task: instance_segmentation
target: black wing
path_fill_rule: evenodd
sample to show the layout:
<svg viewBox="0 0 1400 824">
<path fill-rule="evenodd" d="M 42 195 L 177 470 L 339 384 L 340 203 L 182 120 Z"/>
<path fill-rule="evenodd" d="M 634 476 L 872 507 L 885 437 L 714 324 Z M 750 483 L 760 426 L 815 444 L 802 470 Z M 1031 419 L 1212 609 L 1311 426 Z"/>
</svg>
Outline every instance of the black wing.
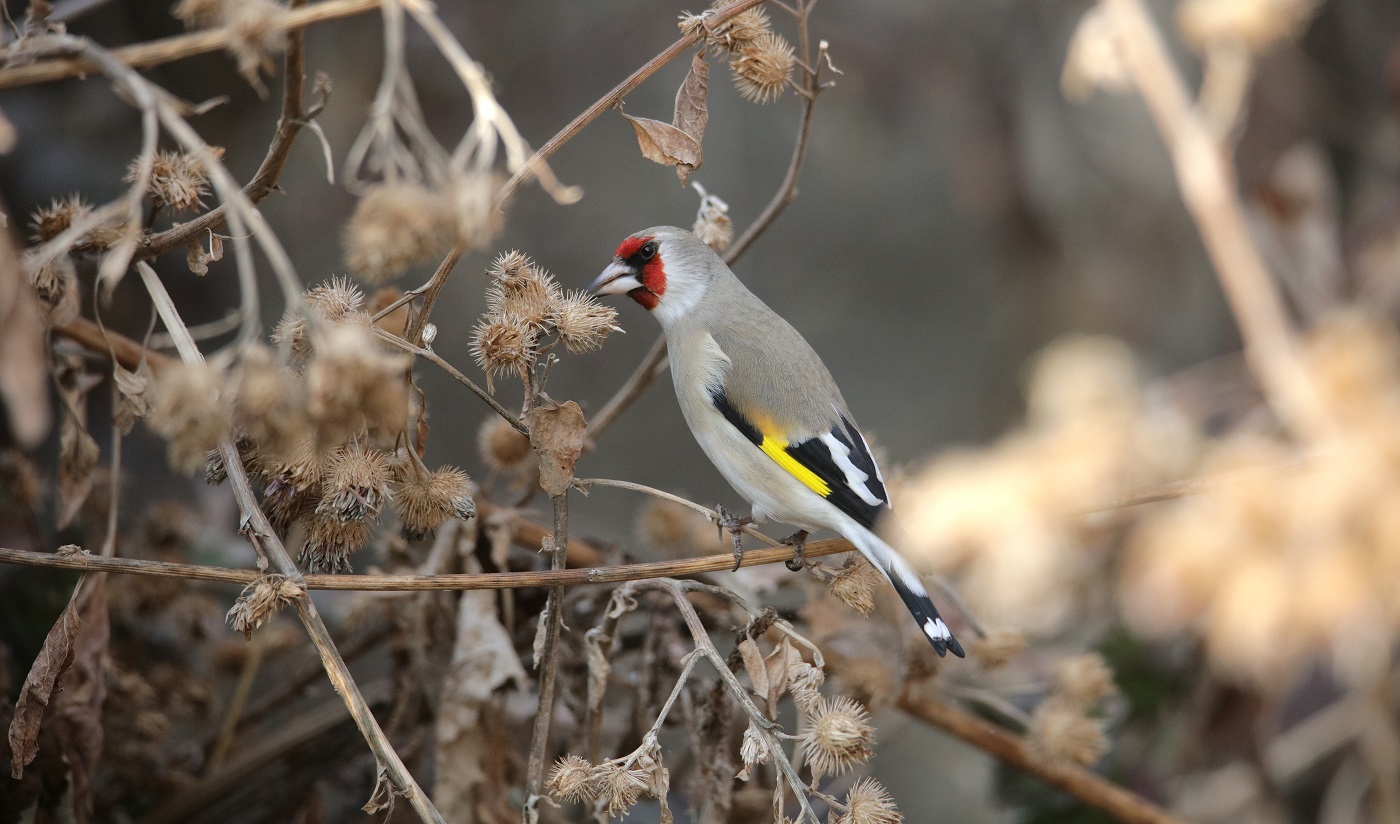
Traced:
<svg viewBox="0 0 1400 824">
<path fill-rule="evenodd" d="M 872 528 L 879 516 L 890 505 L 883 480 L 865 441 L 849 418 L 842 414 L 838 424 L 824 435 L 791 444 L 778 433 L 766 433 L 734 407 L 721 388 L 715 387 L 710 390 L 714 407 L 748 440 L 771 457 L 785 470 L 867 528 Z"/>
</svg>

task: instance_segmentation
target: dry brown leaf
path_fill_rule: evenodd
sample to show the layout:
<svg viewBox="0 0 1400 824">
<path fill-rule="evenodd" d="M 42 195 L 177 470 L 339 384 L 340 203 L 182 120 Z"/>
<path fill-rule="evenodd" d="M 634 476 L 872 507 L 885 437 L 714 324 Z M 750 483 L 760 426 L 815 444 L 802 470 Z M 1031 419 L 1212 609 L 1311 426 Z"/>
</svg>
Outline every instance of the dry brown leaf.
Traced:
<svg viewBox="0 0 1400 824">
<path fill-rule="evenodd" d="M 739 644 L 738 648 L 742 658 L 745 669 L 752 683 L 755 693 L 761 696 L 767 696 L 769 692 L 768 674 L 762 654 L 754 640 L 746 637 Z"/>
<path fill-rule="evenodd" d="M 707 96 L 709 77 L 709 69 L 702 52 L 695 55 L 690 69 L 676 96 L 673 125 L 694 139 L 697 144 L 701 143 L 708 121 Z"/>
<path fill-rule="evenodd" d="M 191 273 L 200 276 L 204 276 L 208 274 L 210 257 L 205 251 L 200 243 L 191 243 L 188 248 L 187 253 L 187 265 Z"/>
<path fill-rule="evenodd" d="M 687 181 L 689 173 L 701 165 L 702 155 L 701 145 L 695 138 L 673 125 L 645 118 L 638 118 L 623 114 L 625 118 L 631 123 L 636 133 L 641 151 L 644 157 L 662 165 L 675 166 L 683 185 Z"/>
<path fill-rule="evenodd" d="M 38 655 L 26 678 L 16 705 L 8 736 L 12 756 L 11 774 L 14 779 L 20 779 L 26 767 L 37 754 L 39 733 L 45 713 L 53 697 L 60 678 L 74 661 L 74 643 L 81 623 L 77 609 L 77 597 L 83 586 L 81 577 L 73 596 L 48 634 Z"/>
<path fill-rule="evenodd" d="M 148 392 L 153 375 L 149 364 L 143 358 L 135 371 L 127 370 L 119 364 L 114 364 L 114 378 L 119 397 L 117 408 L 114 415 L 114 423 L 124 435 L 129 434 L 137 420 L 144 419 L 150 414 L 151 402 Z"/>
<path fill-rule="evenodd" d="M 501 761 L 495 738 L 485 729 L 490 723 L 496 692 L 510 683 L 521 685 L 529 680 L 506 630 L 499 621 L 496 596 L 488 590 L 464 592 L 457 609 L 456 635 L 447 674 L 443 683 L 436 724 L 438 779 L 432 795 L 435 803 L 448 820 L 473 821 L 489 778 L 487 770 Z M 482 569 L 474 558 L 469 558 L 466 568 L 471 573 Z"/>
<path fill-rule="evenodd" d="M 74 643 L 72 663 L 62 680 L 61 689 L 55 698 L 53 713 L 64 761 L 69 769 L 72 807 L 75 824 L 89 824 L 93 819 L 93 778 L 104 744 L 102 709 L 108 690 L 103 662 L 110 636 L 109 614 L 104 578 L 97 576 L 80 599 L 80 623 Z"/>
<path fill-rule="evenodd" d="M 562 404 L 537 406 L 530 411 L 527 422 L 532 446 L 539 459 L 541 487 L 552 497 L 564 493 L 572 484 L 575 464 L 582 450 L 586 427 L 586 422 L 580 407 L 572 400 Z"/>
<path fill-rule="evenodd" d="M 765 662 L 769 687 L 766 697 L 771 711 L 775 710 L 777 703 L 787 689 L 790 668 L 803 661 L 801 653 L 794 647 L 789 639 L 784 637 Z"/>
</svg>

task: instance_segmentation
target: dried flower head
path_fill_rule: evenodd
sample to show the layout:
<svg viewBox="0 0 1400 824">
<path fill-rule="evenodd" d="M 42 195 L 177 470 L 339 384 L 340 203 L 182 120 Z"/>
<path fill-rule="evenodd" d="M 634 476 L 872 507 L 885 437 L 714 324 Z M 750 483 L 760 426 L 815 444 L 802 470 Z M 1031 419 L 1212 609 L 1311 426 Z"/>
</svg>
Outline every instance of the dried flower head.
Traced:
<svg viewBox="0 0 1400 824">
<path fill-rule="evenodd" d="M 507 281 L 497 281 L 492 283 L 487 292 L 488 310 L 495 314 L 508 314 L 522 321 L 538 334 L 551 330 L 564 293 L 553 278 L 542 270 L 532 267 L 525 270 L 530 276 L 513 278 Z"/>
<path fill-rule="evenodd" d="M 901 824 L 904 818 L 897 808 L 891 795 L 877 780 L 869 777 L 862 777 L 856 781 L 848 791 L 846 798 L 846 810 L 837 820 L 836 824 Z"/>
<path fill-rule="evenodd" d="M 1087 710 L 1115 692 L 1114 673 L 1099 653 L 1086 653 L 1065 658 L 1057 663 L 1052 690 L 1056 695 L 1071 706 Z"/>
<path fill-rule="evenodd" d="M 609 816 L 618 816 L 623 814 L 636 804 L 642 795 L 651 785 L 650 770 L 627 766 L 622 759 L 604 762 L 597 770 L 596 779 L 598 792 L 597 796 L 605 802 L 605 808 Z"/>
<path fill-rule="evenodd" d="M 740 780 L 745 781 L 749 780 L 752 768 L 756 765 L 770 763 L 771 755 L 766 734 L 755 726 L 754 721 L 750 720 L 743 735 L 740 752 L 741 760 L 744 766 L 736 777 Z"/>
<path fill-rule="evenodd" d="M 482 460 L 491 471 L 504 472 L 519 472 L 534 467 L 533 451 L 528 437 L 517 430 L 506 421 L 498 416 L 492 416 L 485 419 L 478 433 L 477 443 Z"/>
<path fill-rule="evenodd" d="M 291 460 L 271 469 L 266 473 L 268 478 L 261 505 L 263 510 L 275 528 L 284 534 L 295 523 L 311 516 L 323 496 L 322 481 L 325 470 L 325 462 L 316 458 L 313 442 L 309 439 L 297 445 L 296 453 L 308 456 L 298 460 Z"/>
<path fill-rule="evenodd" d="M 324 480 L 324 494 L 316 509 L 318 515 L 328 515 L 343 521 L 376 519 L 389 493 L 391 470 L 388 458 L 380 451 L 367 448 L 358 441 L 336 449 L 329 458 L 329 470 Z"/>
<path fill-rule="evenodd" d="M 483 317 L 473 331 L 472 354 L 488 378 L 488 388 L 492 388 L 492 382 L 495 376 L 503 374 L 527 375 L 537 355 L 537 339 L 535 331 L 527 321 L 511 314 L 493 313 Z"/>
<path fill-rule="evenodd" d="M 826 679 L 822 669 L 805 662 L 799 662 L 789 667 L 787 686 L 798 709 L 807 715 L 814 712 L 822 698 L 819 689 Z"/>
<path fill-rule="evenodd" d="M 721 253 L 727 249 L 733 240 L 733 224 L 728 214 L 729 207 L 727 203 L 714 195 L 707 193 L 697 181 L 691 185 L 701 195 L 701 202 L 692 231 L 698 238 L 716 252 Z"/>
<path fill-rule="evenodd" d="M 1033 714 L 1028 732 L 1030 749 L 1039 758 L 1053 765 L 1067 761 L 1083 766 L 1091 765 L 1098 760 L 1106 749 L 1106 740 L 1100 723 L 1088 717 L 1079 709 L 1052 698 L 1042 703 Z"/>
<path fill-rule="evenodd" d="M 31 224 L 33 231 L 32 239 L 38 244 L 50 240 L 69 228 L 73 223 L 91 214 L 91 208 L 80 195 L 76 193 L 62 199 L 53 199 L 48 207 L 41 207 L 32 215 Z"/>
<path fill-rule="evenodd" d="M 80 311 L 81 292 L 75 268 L 69 255 L 63 254 L 32 270 L 26 265 L 29 282 L 43 310 L 46 322 L 52 325 L 64 324 L 76 318 Z"/>
<path fill-rule="evenodd" d="M 752 102 L 762 104 L 771 103 L 779 97 L 787 86 L 795 61 L 792 46 L 780 35 L 767 31 L 735 52 L 730 60 L 730 67 L 736 87 L 743 97 Z"/>
<path fill-rule="evenodd" d="M 486 273 L 492 278 L 501 282 L 503 286 L 510 288 L 521 280 L 531 278 L 534 265 L 528 256 L 517 250 L 511 250 L 497 256 L 488 268 Z"/>
<path fill-rule="evenodd" d="M 149 422 L 150 426 L 169 441 L 169 458 L 171 465 L 179 471 L 191 474 L 205 467 L 205 455 L 230 431 L 232 424 L 232 409 L 223 396 L 223 378 L 218 368 L 206 363 L 175 365 L 163 370 L 156 379 Z"/>
<path fill-rule="evenodd" d="M 246 586 L 232 608 L 227 613 L 226 620 L 235 631 L 242 632 L 249 641 L 253 631 L 261 626 L 268 616 L 304 593 L 303 589 L 282 575 L 271 574 L 258 577 Z"/>
<path fill-rule="evenodd" d="M 971 643 L 974 656 L 985 669 L 991 670 L 1003 665 L 1020 654 L 1025 648 L 1025 637 L 1022 633 L 1011 630 L 991 630 L 985 637 L 973 639 Z"/>
<path fill-rule="evenodd" d="M 305 384 L 300 375 L 278 364 L 275 352 L 268 347 L 259 345 L 247 350 L 239 365 L 234 403 L 236 424 L 265 456 L 289 455 L 297 443 L 305 439 L 310 425 L 306 412 L 306 397 Z"/>
<path fill-rule="evenodd" d="M 149 183 L 149 194 L 158 204 L 179 210 L 190 210 L 204 205 L 203 198 L 210 191 L 203 163 L 190 154 L 166 150 L 161 150 L 154 156 Z M 126 182 L 135 182 L 139 169 L 139 159 L 131 162 L 125 177 Z M 223 156 L 222 148 L 211 147 L 217 159 Z"/>
<path fill-rule="evenodd" d="M 373 523 L 367 519 L 344 521 L 330 514 L 318 514 L 311 520 L 306 540 L 298 557 L 298 561 L 311 571 L 332 573 L 353 571 L 348 558 L 368 543 L 373 531 Z"/>
<path fill-rule="evenodd" d="M 874 593 L 877 587 L 883 584 L 883 577 L 873 566 L 860 555 L 851 554 L 841 570 L 828 584 L 831 594 L 853 609 L 868 617 L 874 608 Z"/>
<path fill-rule="evenodd" d="M 452 518 L 467 520 L 476 515 L 476 508 L 471 496 L 471 483 L 467 474 L 456 467 L 447 466 L 425 473 L 414 467 L 399 470 L 400 477 L 393 486 L 393 501 L 404 530 L 410 538 L 420 538 L 431 534 L 445 521 Z"/>
<path fill-rule="evenodd" d="M 459 175 L 448 184 L 445 193 L 448 204 L 448 213 L 455 222 L 456 238 L 458 243 L 468 247 L 480 248 L 488 245 L 493 237 L 503 229 L 503 215 L 495 197 L 504 180 L 497 174 L 468 171 Z"/>
<path fill-rule="evenodd" d="M 172 15 L 186 24 L 187 27 L 198 27 L 220 25 L 223 19 L 225 6 L 229 4 L 230 0 L 180 0 L 172 10 Z"/>
<path fill-rule="evenodd" d="M 318 446 L 327 449 L 342 443 L 361 430 L 368 430 L 371 436 L 381 433 L 397 433 L 403 429 L 409 413 L 408 391 L 402 378 L 408 362 L 403 356 L 382 350 L 366 327 L 355 325 L 341 325 L 325 329 L 315 340 L 316 355 L 306 369 L 306 383 L 309 396 L 308 410 L 316 426 Z"/>
<path fill-rule="evenodd" d="M 874 729 L 869 723 L 868 713 L 860 704 L 844 696 L 822 699 L 809 717 L 810 725 L 803 738 L 804 753 L 809 762 L 814 779 L 819 779 L 823 776 L 840 774 L 856 764 L 865 762 L 873 755 Z"/>
<path fill-rule="evenodd" d="M 240 73 L 261 96 L 266 96 L 266 90 L 260 78 L 263 73 L 271 74 L 276 70 L 272 57 L 284 49 L 286 40 L 284 20 L 287 10 L 271 0 L 235 0 L 224 5 L 221 23 L 228 29 L 231 35 L 228 50 L 236 59 Z"/>
<path fill-rule="evenodd" d="M 304 294 L 304 307 L 287 311 L 277 325 L 272 336 L 273 342 L 289 350 L 293 363 L 304 364 L 311 356 L 313 351 L 308 314 L 331 325 L 350 323 L 369 327 L 370 319 L 363 309 L 365 294 L 346 277 L 337 276 L 310 289 Z"/>
<path fill-rule="evenodd" d="M 597 780 L 598 769 L 588 761 L 576 755 L 571 754 L 560 758 L 553 767 L 548 782 L 549 789 L 559 799 L 566 802 L 590 802 L 596 798 L 602 789 Z"/>
<path fill-rule="evenodd" d="M 381 183 L 369 187 L 358 202 L 355 212 L 344 231 L 343 242 L 347 265 L 375 284 L 399 276 L 410 266 L 435 256 L 451 242 L 453 229 L 442 196 L 426 187 L 410 182 Z"/>
<path fill-rule="evenodd" d="M 747 10 L 721 23 L 711 24 L 714 13 L 723 9 L 729 2 L 721 0 L 712 5 L 709 11 L 700 15 L 682 14 L 679 25 L 683 33 L 690 35 L 703 32 L 706 43 L 715 48 L 733 52 L 753 43 L 763 35 L 771 32 L 771 26 L 766 12 L 757 8 Z"/>
<path fill-rule="evenodd" d="M 597 350 L 610 333 L 622 330 L 617 324 L 617 312 L 611 307 L 602 304 L 583 291 L 575 291 L 569 293 L 556 303 L 554 315 L 552 319 L 559 338 L 570 352 L 577 354 Z"/>
</svg>

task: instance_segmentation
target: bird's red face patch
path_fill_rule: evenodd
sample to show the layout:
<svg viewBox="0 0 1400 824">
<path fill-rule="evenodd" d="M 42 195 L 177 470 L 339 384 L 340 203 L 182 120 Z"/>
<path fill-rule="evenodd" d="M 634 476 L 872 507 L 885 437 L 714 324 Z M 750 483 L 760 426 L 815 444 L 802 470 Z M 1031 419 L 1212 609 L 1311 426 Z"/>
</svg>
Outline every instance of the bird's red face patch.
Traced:
<svg viewBox="0 0 1400 824">
<path fill-rule="evenodd" d="M 666 277 L 663 263 L 659 250 L 659 244 L 650 237 L 629 237 L 617 248 L 616 257 L 626 262 L 638 272 L 637 277 L 643 286 L 628 292 L 629 297 L 648 310 L 654 310 L 666 290 Z"/>
</svg>

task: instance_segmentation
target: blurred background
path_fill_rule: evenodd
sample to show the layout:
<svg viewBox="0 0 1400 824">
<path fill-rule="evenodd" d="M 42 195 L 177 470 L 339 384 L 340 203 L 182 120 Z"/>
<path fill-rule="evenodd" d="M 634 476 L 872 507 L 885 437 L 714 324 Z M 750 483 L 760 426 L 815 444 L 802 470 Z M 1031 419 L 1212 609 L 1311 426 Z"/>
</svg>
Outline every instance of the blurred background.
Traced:
<svg viewBox="0 0 1400 824">
<path fill-rule="evenodd" d="M 749 287 L 801 331 L 822 355 L 890 475 L 914 477 L 947 449 L 991 445 L 1024 420 L 1035 354 L 1064 336 L 1106 336 L 1125 346 L 1127 379 L 1147 407 L 1169 406 L 1206 435 L 1258 415 L 1257 395 L 1237 354 L 1241 342 L 1160 138 L 1137 95 L 1096 93 L 1072 104 L 1060 87 L 1069 40 L 1091 3 L 1074 0 L 825 0 L 811 16 L 812 36 L 829 41 L 836 85 L 820 95 L 797 199 L 734 268 Z M 1295 40 L 1281 42 L 1259 55 L 1237 136 L 1241 194 L 1278 267 L 1320 255 L 1330 276 L 1319 311 L 1357 299 L 1367 278 L 1397 277 L 1394 258 L 1364 276 L 1358 260 L 1395 232 L 1400 212 L 1400 5 L 1391 0 L 1327 0 Z M 491 248 L 470 250 L 437 305 L 435 351 L 473 376 L 470 327 L 485 308 L 486 266 L 498 252 L 520 248 L 571 289 L 587 285 L 630 232 L 656 224 L 692 225 L 700 198 L 668 169 L 641 158 L 631 126 L 609 111 L 570 142 L 550 161 L 560 180 L 584 189 L 580 203 L 562 207 L 530 184 L 507 207 L 505 229 Z M 442 4 L 438 14 L 491 76 L 499 100 L 534 147 L 675 38 L 680 5 L 622 0 L 583 3 L 477 0 Z M 1103 611 L 1076 628 L 1074 610 L 1058 612 L 1053 634 L 1074 646 L 1104 651 L 1126 696 L 1111 716 L 1124 744 L 1101 768 L 1156 800 L 1181 802 L 1180 770 L 1153 767 L 1174 707 L 1195 706 L 1205 729 L 1174 729 L 1196 740 L 1187 763 L 1209 763 L 1212 735 L 1247 749 L 1289 700 L 1313 707 L 1344 690 L 1316 670 L 1292 671 L 1292 684 L 1319 682 L 1276 694 L 1192 678 L 1195 642 L 1157 647 L 1122 627 L 1108 587 L 1093 597 Z M 19 133 L 15 148 L 0 158 L 0 183 L 12 231 L 27 233 L 27 214 L 75 191 L 101 203 L 123 192 L 122 174 L 140 146 L 139 115 L 100 79 L 63 81 L 0 92 L 0 107 Z M 886 782 L 909 821 L 1108 821 L 995 766 L 990 758 L 887 711 L 872 773 Z M 745 102 L 714 60 L 703 165 L 691 178 L 727 202 L 739 232 L 762 211 L 783 179 L 801 116 L 801 101 L 790 92 L 768 107 Z M 693 443 L 664 377 L 580 460 L 578 475 L 633 480 L 709 504 L 741 504 Z M 328 180 L 320 146 L 303 132 L 274 194 L 259 205 L 307 286 L 347 271 L 340 237 L 357 198 Z M 277 122 L 277 90 L 260 100 L 225 53 L 213 53 L 150 69 L 151 80 L 191 102 L 227 93 L 228 101 L 191 121 L 241 181 L 256 170 Z M 384 44 L 377 14 L 311 26 L 306 34 L 307 70 L 328 75 L 333 89 L 321 122 L 339 172 L 378 85 Z M 623 382 L 660 332 L 644 311 L 626 300 L 618 308 L 624 331 L 598 353 L 563 356 L 549 393 L 595 412 Z M 143 481 L 122 494 L 135 507 L 174 498 L 201 515 L 198 531 L 228 534 L 237 517 L 227 488 L 197 488 L 165 471 L 161 439 L 139 425 L 126 444 L 125 470 Z M 488 412 L 449 377 L 426 365 L 417 370 L 429 402 L 429 465 L 452 463 L 487 478 L 475 441 Z M 443 145 L 454 145 L 472 116 L 463 87 L 419 30 L 409 25 L 409 65 L 428 123 Z M 182 32 L 167 2 L 102 2 L 68 22 L 68 30 L 113 47 Z M 231 257 L 198 278 L 175 253 L 155 262 L 189 325 L 221 319 L 238 300 Z M 573 508 L 574 534 L 635 549 L 642 500 L 601 488 Z M 1298 786 L 1264 788 L 1248 821 L 1330 821 L 1324 801 L 1335 761 Z M 12 694 L 50 621 L 34 603 L 48 597 L 40 588 L 4 608 Z M 678 59 L 625 99 L 626 113 L 668 121 L 687 62 Z M 139 283 L 128 277 L 103 315 L 111 327 L 140 338 L 150 317 Z M 1176 36 L 1174 3 L 1151 4 L 1191 85 L 1200 82 L 1200 61 Z M 271 329 L 283 311 L 273 280 L 263 276 L 264 324 Z M 0 566 L 0 592 L 13 594 L 38 572 Z M 1029 630 L 992 602 L 983 621 Z M 955 577 L 967 564 L 929 553 L 930 564 Z M 430 263 L 395 282 L 406 289 L 428 279 Z M 1294 313 L 1306 322 L 1313 309 L 1292 291 Z M 1388 320 L 1394 306 L 1368 297 L 1368 308 Z M 1382 680 L 1383 704 L 1394 709 L 1394 680 Z M 57 436 L 35 455 L 52 466 Z M 1395 807 L 1363 808 L 1377 822 Z M 23 533 L 4 533 L 4 545 L 23 545 Z M 784 13 L 773 11 L 776 28 L 791 31 Z M 91 414 L 106 415 L 100 391 Z M 107 427 L 91 431 L 106 449 Z"/>
</svg>

